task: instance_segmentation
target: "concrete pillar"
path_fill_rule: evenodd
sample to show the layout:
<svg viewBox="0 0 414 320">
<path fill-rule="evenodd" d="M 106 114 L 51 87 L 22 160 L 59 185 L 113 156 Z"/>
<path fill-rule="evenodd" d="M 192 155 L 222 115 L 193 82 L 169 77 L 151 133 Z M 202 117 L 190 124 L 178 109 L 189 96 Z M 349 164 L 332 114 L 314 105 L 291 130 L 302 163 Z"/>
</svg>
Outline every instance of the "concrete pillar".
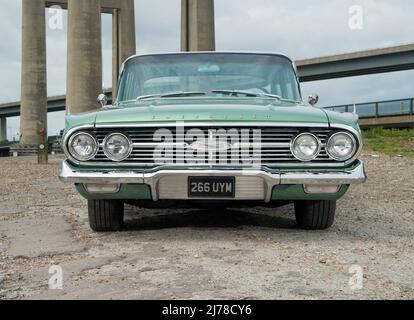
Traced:
<svg viewBox="0 0 414 320">
<path fill-rule="evenodd" d="M 214 0 L 182 0 L 181 40 L 181 51 L 215 51 L 215 30 L 214 7 Z"/>
<path fill-rule="evenodd" d="M 112 15 L 112 90 L 113 100 L 114 102 L 117 92 L 117 86 L 119 74 L 120 66 L 120 56 L 119 49 L 120 45 L 119 44 L 120 40 L 119 35 L 120 35 L 119 24 L 119 9 L 114 9 Z"/>
<path fill-rule="evenodd" d="M 20 143 L 26 145 L 34 145 L 38 146 L 42 141 L 43 132 L 39 133 L 39 125 L 44 132 L 47 128 L 47 102 L 46 49 L 45 10 L 45 0 L 22 0 L 22 63 L 21 86 L 21 109 L 20 128 L 21 136 Z"/>
<path fill-rule="evenodd" d="M 68 55 L 67 59 L 68 63 L 67 72 L 67 112 L 74 114 L 90 111 L 99 108 L 99 104 L 97 100 L 98 95 L 102 92 L 102 55 L 101 32 L 101 0 L 68 0 Z"/>
<path fill-rule="evenodd" d="M 117 9 L 113 11 L 113 77 L 113 97 L 116 97 L 116 87 L 120 68 L 123 62 L 129 57 L 136 54 L 135 22 L 135 11 L 134 0 L 121 0 L 120 5 L 121 9 Z"/>
<path fill-rule="evenodd" d="M 3 117 L 5 118 L 0 118 L 0 142 L 8 140 L 7 139 L 7 118 Z"/>
</svg>

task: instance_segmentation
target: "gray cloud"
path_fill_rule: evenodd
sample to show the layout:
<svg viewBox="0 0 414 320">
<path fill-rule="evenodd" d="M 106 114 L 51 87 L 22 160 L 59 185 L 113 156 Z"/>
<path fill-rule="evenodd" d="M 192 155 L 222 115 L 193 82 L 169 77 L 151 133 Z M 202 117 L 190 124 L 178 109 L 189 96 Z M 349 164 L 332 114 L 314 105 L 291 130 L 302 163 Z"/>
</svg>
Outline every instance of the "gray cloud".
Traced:
<svg viewBox="0 0 414 320">
<path fill-rule="evenodd" d="M 413 42 L 414 26 L 411 22 L 411 14 L 414 10 L 414 2 L 403 0 L 390 1 L 382 0 L 304 0 L 298 1 L 250 0 L 216 0 L 216 34 L 217 50 L 230 50 L 282 52 L 297 59 L 389 46 Z M 304 95 L 317 91 L 321 96 L 321 105 L 327 105 L 386 99 L 401 98 L 413 96 L 414 71 L 307 83 L 302 85 Z M 137 47 L 138 53 L 159 52 L 171 52 L 180 50 L 180 0 L 135 0 Z M 6 102 L 20 99 L 21 11 L 21 0 L 3 0 L 0 15 L 0 102 Z M 48 95 L 64 94 L 66 86 L 66 27 L 62 30 L 47 30 Z M 107 88 L 111 85 L 111 16 L 103 15 L 103 39 L 104 83 Z M 362 6 L 364 13 L 364 30 L 352 30 L 348 27 L 349 7 L 356 4 Z M 63 125 L 63 113 L 49 114 L 49 132 L 54 135 Z M 9 136 L 18 130 L 18 119 L 9 119 Z M 66 12 L 64 16 L 66 26 Z"/>
</svg>

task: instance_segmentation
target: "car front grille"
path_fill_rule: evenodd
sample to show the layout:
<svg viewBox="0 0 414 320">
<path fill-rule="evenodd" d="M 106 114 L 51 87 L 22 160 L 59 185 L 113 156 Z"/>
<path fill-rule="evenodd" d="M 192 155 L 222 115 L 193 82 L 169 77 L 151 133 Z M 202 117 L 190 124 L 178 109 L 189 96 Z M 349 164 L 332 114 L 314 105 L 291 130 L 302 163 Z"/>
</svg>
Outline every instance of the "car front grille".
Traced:
<svg viewBox="0 0 414 320">
<path fill-rule="evenodd" d="M 234 155 L 238 152 L 238 165 L 243 165 L 252 161 L 260 161 L 261 166 L 273 167 L 285 164 L 299 164 L 302 162 L 294 157 L 290 149 L 290 144 L 297 135 L 304 132 L 309 132 L 318 137 L 321 143 L 321 150 L 319 154 L 311 163 L 324 163 L 331 162 L 336 163 L 328 155 L 326 151 L 326 144 L 329 136 L 338 131 L 338 129 L 303 127 L 254 127 L 245 126 L 236 128 L 236 130 L 249 130 L 248 141 L 254 143 L 253 132 L 260 129 L 261 135 L 261 148 L 259 156 L 252 145 L 248 150 L 243 150 L 232 147 L 226 150 L 228 157 L 223 161 L 223 152 L 218 151 L 213 154 L 207 151 L 202 155 L 206 165 L 234 165 Z M 81 130 L 87 131 L 95 135 L 100 145 L 98 152 L 94 158 L 88 161 L 88 163 L 114 163 L 104 155 L 103 146 L 103 142 L 106 136 L 111 133 L 118 132 L 125 134 L 130 138 L 134 145 L 132 152 L 129 157 L 121 162 L 126 164 L 149 167 L 158 166 L 154 158 L 154 149 L 163 142 L 154 141 L 154 133 L 161 128 L 157 127 L 112 127 L 110 128 L 98 128 L 91 130 Z M 228 126 L 199 126 L 195 127 L 186 127 L 178 133 L 176 127 L 167 127 L 166 129 L 170 130 L 175 142 L 184 141 L 188 148 L 195 140 L 188 141 L 185 139 L 189 130 L 194 129 L 201 130 L 203 134 L 207 137 L 217 130 L 230 130 L 235 128 Z M 185 153 L 174 153 L 171 157 L 165 156 L 166 165 L 186 164 Z M 232 142 L 229 137 L 229 142 Z"/>
</svg>

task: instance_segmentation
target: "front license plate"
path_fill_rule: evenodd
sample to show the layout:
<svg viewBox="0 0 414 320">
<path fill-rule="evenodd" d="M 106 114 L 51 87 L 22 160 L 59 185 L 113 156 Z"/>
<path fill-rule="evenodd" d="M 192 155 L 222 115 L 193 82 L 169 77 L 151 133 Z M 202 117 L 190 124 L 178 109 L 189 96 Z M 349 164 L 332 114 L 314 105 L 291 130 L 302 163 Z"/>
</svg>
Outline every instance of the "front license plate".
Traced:
<svg viewBox="0 0 414 320">
<path fill-rule="evenodd" d="M 235 198 L 235 177 L 188 177 L 188 196 L 195 198 Z"/>
</svg>

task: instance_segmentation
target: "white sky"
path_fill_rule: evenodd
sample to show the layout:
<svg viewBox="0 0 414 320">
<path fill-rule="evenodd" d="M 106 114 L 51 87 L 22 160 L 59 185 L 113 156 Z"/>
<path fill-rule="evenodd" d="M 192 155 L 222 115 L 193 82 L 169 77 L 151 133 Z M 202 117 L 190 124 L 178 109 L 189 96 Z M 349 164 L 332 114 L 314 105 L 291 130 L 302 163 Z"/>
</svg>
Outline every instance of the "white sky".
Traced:
<svg viewBox="0 0 414 320">
<path fill-rule="evenodd" d="M 405 44 L 414 42 L 414 25 L 412 18 L 414 11 L 414 1 L 404 0 L 277 0 L 215 0 L 216 12 L 216 46 L 218 51 L 255 51 L 282 52 L 295 59 L 299 59 Z M 316 92 L 320 94 L 320 105 L 328 105 L 404 98 L 414 96 L 414 71 L 401 72 L 307 83 L 302 86 L 303 96 Z M 180 0 L 135 0 L 137 47 L 137 53 L 180 51 Z M 2 0 L 2 9 L 0 16 L 0 103 L 20 100 L 21 18 L 21 0 Z M 66 90 L 66 11 L 64 16 L 64 28 L 60 30 L 47 29 L 48 87 L 48 96 L 64 94 Z M 103 14 L 103 41 L 104 81 L 105 87 L 111 87 L 111 17 Z M 354 30 L 349 27 L 349 8 L 354 5 L 359 5 L 363 10 L 363 30 Z M 55 134 L 64 126 L 63 113 L 49 114 L 49 134 Z M 8 122 L 8 133 L 9 139 L 19 131 L 19 118 L 10 118 Z M 52 15 L 46 13 L 48 19 Z"/>
</svg>

